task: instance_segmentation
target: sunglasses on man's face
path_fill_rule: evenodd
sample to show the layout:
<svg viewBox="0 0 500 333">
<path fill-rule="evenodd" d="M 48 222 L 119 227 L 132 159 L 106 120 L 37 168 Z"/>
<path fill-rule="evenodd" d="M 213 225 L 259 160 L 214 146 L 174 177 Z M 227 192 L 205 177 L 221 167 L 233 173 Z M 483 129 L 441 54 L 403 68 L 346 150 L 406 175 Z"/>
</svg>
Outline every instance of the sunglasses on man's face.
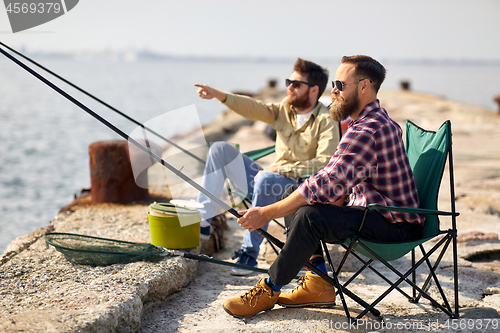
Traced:
<svg viewBox="0 0 500 333">
<path fill-rule="evenodd" d="M 285 83 L 287 88 L 292 84 L 292 87 L 296 89 L 298 89 L 299 88 L 301 84 L 305 84 L 311 87 L 312 86 L 314 86 L 315 85 L 308 82 L 295 80 L 286 79 Z"/>
<path fill-rule="evenodd" d="M 339 91 L 343 91 L 343 89 L 344 85 L 345 85 L 356 82 L 360 82 L 367 79 L 358 79 L 360 80 L 349 82 L 343 82 L 339 80 L 332 81 L 332 85 L 333 89 L 337 88 Z M 372 82 L 370 79 L 370 83 Z"/>
</svg>

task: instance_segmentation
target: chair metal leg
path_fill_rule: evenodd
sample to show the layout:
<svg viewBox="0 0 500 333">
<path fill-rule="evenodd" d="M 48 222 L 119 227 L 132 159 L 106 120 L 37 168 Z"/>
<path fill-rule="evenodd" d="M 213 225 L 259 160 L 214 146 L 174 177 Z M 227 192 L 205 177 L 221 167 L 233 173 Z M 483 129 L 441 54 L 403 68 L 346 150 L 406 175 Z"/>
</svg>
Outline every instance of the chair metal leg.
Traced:
<svg viewBox="0 0 500 333">
<path fill-rule="evenodd" d="M 425 251 L 422 245 L 420 245 L 420 248 L 423 254 L 426 258 L 426 260 L 425 260 L 430 271 L 430 274 L 434 280 L 434 281 L 447 308 L 450 312 L 451 314 L 452 310 L 448 302 L 447 298 L 435 273 L 435 271 L 437 267 L 437 265 L 433 267 L 432 266 L 428 258 L 429 257 L 425 255 Z M 446 249 L 443 249 L 442 253 L 444 253 Z"/>
<path fill-rule="evenodd" d="M 444 255 L 448 247 L 451 240 L 449 237 L 441 252 L 434 264 L 433 270 L 435 271 L 436 270 Z M 422 290 L 427 291 L 428 289 L 428 285 L 430 284 L 431 280 L 431 274 L 429 274 L 426 279 L 423 285 L 422 286 Z M 416 297 L 415 302 L 418 302 L 421 296 L 421 294 L 420 294 Z M 421 247 L 422 255 L 425 256 L 425 251 L 423 251 L 423 247 Z"/>
<path fill-rule="evenodd" d="M 400 277 L 391 287 L 365 309 L 357 318 L 361 318 L 363 316 L 372 308 L 377 304 L 384 298 L 402 282 L 405 281 L 415 288 L 421 293 L 423 297 L 427 299 L 435 306 L 445 313 L 450 317 L 453 317 L 453 313 L 449 311 L 440 304 L 429 295 L 424 292 L 421 288 L 416 285 L 411 281 L 406 278 L 415 270 L 446 241 L 443 239 L 438 242 L 438 243 L 426 256 L 425 258 L 422 258 L 416 263 L 417 264 L 404 274 L 402 274 L 398 271 L 391 265 L 385 260 L 381 258 L 374 252 L 369 248 L 361 242 L 358 243 L 367 251 L 374 256 L 380 261 L 388 268 Z"/>
<path fill-rule="evenodd" d="M 362 258 L 358 256 L 356 252 L 352 250 L 353 246 L 357 241 L 358 240 L 355 240 L 350 243 L 349 247 L 347 247 L 343 244 L 340 245 L 345 248 L 346 252 L 337 270 L 338 275 L 339 274 L 349 254 L 351 254 L 365 265 L 362 267 L 346 281 L 342 286 L 346 287 L 358 276 L 374 261 L 372 260 L 367 261 L 369 262 L 365 262 Z"/>
<path fill-rule="evenodd" d="M 350 318 L 347 306 L 344 300 L 342 292 L 343 292 L 352 299 L 365 308 L 368 306 L 368 303 L 363 300 L 356 295 L 351 292 L 347 289 L 347 283 L 341 285 L 337 277 L 340 272 L 340 267 L 335 271 L 333 263 L 330 255 L 325 243 L 321 241 L 322 245 L 333 274 L 336 278 L 337 282 L 336 289 L 337 287 L 337 293 L 341 299 L 348 318 Z M 378 318 L 380 316 L 380 312 L 374 308 L 369 311 Z M 343 259 L 345 263 L 345 256 L 347 256 L 349 252 L 347 252 Z M 352 242 L 351 245 L 352 248 Z"/>
<path fill-rule="evenodd" d="M 333 265 L 328 249 L 326 245 L 322 240 L 321 244 L 326 255 L 329 264 L 331 268 L 332 272 L 333 279 L 337 288 L 338 294 L 341 300 L 347 318 L 350 319 L 351 317 L 345 300 L 344 295 L 340 286 L 340 282 L 338 281 L 338 277 Z"/>
<path fill-rule="evenodd" d="M 367 268 L 371 270 L 373 272 L 390 285 L 393 285 L 393 282 L 383 275 L 373 267 L 372 268 L 371 263 L 374 261 L 371 259 L 367 261 L 366 261 L 359 256 L 353 249 L 350 253 L 363 264 L 363 267 L 362 267 L 345 283 L 344 284 L 345 287 Z M 411 301 L 412 297 L 408 295 L 408 294 L 398 287 L 394 288 L 398 291 L 409 300 Z"/>
<path fill-rule="evenodd" d="M 412 267 L 415 266 L 415 249 L 412 249 L 411 253 L 412 261 Z M 412 301 L 416 303 L 416 292 L 415 288 L 412 288 L 412 293 L 413 299 Z M 416 285 L 416 272 L 415 270 L 412 274 L 412 280 Z M 425 289 L 424 287 L 423 289 Z"/>
<path fill-rule="evenodd" d="M 365 262 L 353 252 L 350 252 L 363 263 L 363 267 L 362 267 L 345 282 L 344 285 L 346 287 L 353 281 L 368 267 L 372 268 L 370 266 L 373 261 L 373 260 L 370 259 L 368 262 Z"/>
<path fill-rule="evenodd" d="M 459 305 L 458 282 L 458 269 L 457 246 L 457 232 L 456 217 L 460 214 L 456 212 L 455 201 L 454 178 L 453 157 L 452 144 L 450 144 L 448 156 L 449 171 L 450 179 L 450 194 L 451 200 L 452 222 L 452 229 L 448 231 L 451 235 L 453 239 L 453 248 L 454 286 L 455 308 L 454 318 L 459 318 Z M 448 122 L 448 126 L 449 130 L 448 134 L 451 143 L 451 124 L 452 123 Z"/>
<path fill-rule="evenodd" d="M 451 237 L 453 237 L 453 256 L 454 266 L 453 264 L 454 270 L 454 293 L 455 309 L 454 318 L 457 319 L 460 317 L 459 310 L 459 304 L 458 283 L 458 267 L 457 248 L 457 244 L 456 231 L 455 229 L 455 234 Z"/>
<path fill-rule="evenodd" d="M 357 240 L 353 240 L 355 241 L 351 241 L 351 244 L 350 242 L 349 247 L 347 247 L 343 244 L 341 244 L 342 248 L 343 246 L 345 250 L 346 248 L 346 252 L 341 261 L 337 269 L 338 273 L 339 272 L 342 270 L 343 266 L 345 263 L 349 254 L 351 251 L 354 245 Z"/>
</svg>

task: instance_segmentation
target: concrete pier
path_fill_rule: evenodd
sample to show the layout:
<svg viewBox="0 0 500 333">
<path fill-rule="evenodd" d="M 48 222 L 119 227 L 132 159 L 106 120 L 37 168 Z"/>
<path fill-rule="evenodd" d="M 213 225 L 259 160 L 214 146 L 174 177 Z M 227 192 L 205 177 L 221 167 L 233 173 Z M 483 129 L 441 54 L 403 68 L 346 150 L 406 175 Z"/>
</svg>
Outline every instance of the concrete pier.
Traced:
<svg viewBox="0 0 500 333">
<path fill-rule="evenodd" d="M 266 274 L 255 274 L 245 277 L 232 277 L 227 267 L 177 258 L 166 258 L 153 262 L 140 262 L 100 267 L 74 265 L 52 247 L 45 248 L 43 233 L 48 230 L 85 234 L 130 241 L 149 242 L 149 229 L 146 217 L 147 205 L 100 204 L 75 206 L 72 211 L 59 214 L 46 229 L 16 239 L 0 259 L 0 332 L 34 331 L 53 332 L 131 332 L 214 331 L 229 332 L 298 331 L 292 324 L 312 325 L 326 319 L 334 324 L 347 321 L 340 306 L 329 309 L 287 309 L 279 307 L 244 321 L 229 316 L 221 307 L 226 298 L 237 296 L 251 287 Z M 447 119 L 451 119 L 453 134 L 457 209 L 461 214 L 458 220 L 458 231 L 462 241 L 458 244 L 461 316 L 465 319 L 474 319 L 475 331 L 496 332 L 499 326 L 478 330 L 479 320 L 492 319 L 499 321 L 500 297 L 500 258 L 480 261 L 466 260 L 487 252 L 500 252 L 500 244 L 495 236 L 500 234 L 500 174 L 498 170 L 500 138 L 500 119 L 494 112 L 428 95 L 405 91 L 381 91 L 379 95 L 382 105 L 401 126 L 407 118 L 426 129 L 435 130 Z M 425 299 L 413 305 L 396 292 L 377 306 L 386 323 L 403 324 L 437 322 L 439 332 L 454 331 L 445 329 L 447 317 L 433 308 Z M 230 114 L 220 115 L 232 121 L 218 120 L 206 129 L 206 134 L 217 139 L 217 133 L 225 133 L 223 139 L 240 144 L 242 152 L 263 147 L 270 143 L 263 133 L 263 124 L 244 121 Z M 388 286 L 369 272 L 365 272 L 362 280 L 350 285 L 353 291 L 368 300 Z M 226 233 L 226 249 L 215 256 L 227 261 L 240 246 L 244 232 L 229 215 L 230 230 Z M 450 257 L 446 256 L 436 273 L 444 282 L 444 293 L 452 295 Z M 258 263 L 261 268 L 268 268 L 273 259 L 272 250 L 263 245 Z M 439 209 L 447 210 L 450 200 L 447 182 L 442 182 Z M 354 315 L 361 308 L 348 299 L 348 306 Z M 221 125 L 232 122 L 233 133 L 219 129 Z M 397 266 L 405 266 L 410 259 L 406 257 L 392 263 Z M 335 259 L 343 251 L 332 245 L 331 254 Z M 348 268 L 340 278 L 344 282 L 353 271 Z M 279 227 L 271 224 L 270 233 L 280 235 Z M 406 326 L 404 332 L 419 332 L 423 331 Z M 293 280 L 283 291 L 287 292 L 295 287 Z M 378 318 L 366 317 L 367 321 L 378 323 Z M 449 221 L 444 217 L 441 221 L 445 229 Z M 380 332 L 393 332 L 387 329 L 376 329 Z M 315 329 L 300 329 L 311 333 Z M 390 272 L 382 270 L 389 277 Z"/>
</svg>

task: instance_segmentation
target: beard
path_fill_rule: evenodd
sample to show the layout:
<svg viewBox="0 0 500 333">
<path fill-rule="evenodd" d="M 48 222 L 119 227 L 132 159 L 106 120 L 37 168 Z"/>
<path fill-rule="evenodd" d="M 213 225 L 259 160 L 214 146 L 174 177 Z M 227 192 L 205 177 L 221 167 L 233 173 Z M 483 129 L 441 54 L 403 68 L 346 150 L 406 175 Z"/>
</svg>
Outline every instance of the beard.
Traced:
<svg viewBox="0 0 500 333">
<path fill-rule="evenodd" d="M 298 109 L 303 109 L 308 108 L 312 105 L 309 99 L 309 91 L 310 87 L 302 96 L 296 95 L 293 97 L 288 96 L 288 103 L 292 106 Z"/>
<path fill-rule="evenodd" d="M 337 101 L 333 102 L 330 106 L 330 113 L 333 120 L 340 122 L 346 119 L 354 113 L 359 104 L 359 97 L 357 89 L 347 100 L 339 95 L 332 95 L 333 100 L 337 97 Z"/>
</svg>

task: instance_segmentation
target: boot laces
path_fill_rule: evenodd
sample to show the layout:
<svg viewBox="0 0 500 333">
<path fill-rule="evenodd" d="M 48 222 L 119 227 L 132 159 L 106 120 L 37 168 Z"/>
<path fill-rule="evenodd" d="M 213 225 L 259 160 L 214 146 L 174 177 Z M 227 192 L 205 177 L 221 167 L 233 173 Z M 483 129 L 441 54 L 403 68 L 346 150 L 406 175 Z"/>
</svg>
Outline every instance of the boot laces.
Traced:
<svg viewBox="0 0 500 333">
<path fill-rule="evenodd" d="M 256 307 L 259 297 L 260 297 L 265 294 L 272 298 L 273 294 L 273 293 L 262 286 L 260 285 L 256 285 L 251 289 L 244 294 L 240 296 L 241 299 L 245 305 L 253 307 Z"/>
<path fill-rule="evenodd" d="M 297 285 L 298 284 L 292 291 L 292 293 L 299 290 L 301 286 L 302 288 L 304 284 L 305 284 L 308 279 L 308 277 L 306 276 L 300 276 L 297 281 Z"/>
</svg>

